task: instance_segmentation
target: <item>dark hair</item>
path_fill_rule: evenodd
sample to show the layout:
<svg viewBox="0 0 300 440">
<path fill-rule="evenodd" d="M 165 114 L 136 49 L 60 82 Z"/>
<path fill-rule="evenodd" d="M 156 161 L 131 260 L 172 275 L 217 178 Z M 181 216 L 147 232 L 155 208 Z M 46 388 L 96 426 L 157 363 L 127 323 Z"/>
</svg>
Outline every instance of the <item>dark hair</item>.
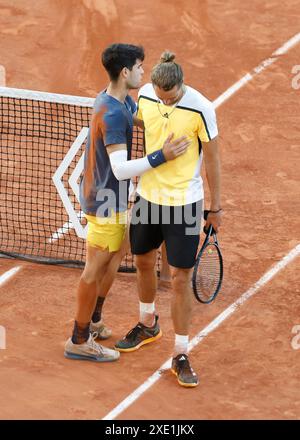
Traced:
<svg viewBox="0 0 300 440">
<path fill-rule="evenodd" d="M 119 78 L 120 73 L 124 67 L 128 68 L 130 71 L 138 59 L 142 61 L 144 60 L 144 50 L 142 46 L 137 46 L 129 44 L 120 44 L 113 44 L 109 46 L 103 51 L 102 56 L 102 63 L 104 67 L 108 73 L 111 80 L 115 81 Z"/>
<path fill-rule="evenodd" d="M 183 82 L 183 72 L 181 66 L 174 61 L 175 57 L 174 53 L 168 51 L 164 51 L 161 56 L 159 63 L 153 67 L 151 77 L 152 83 L 165 91 L 169 91 L 176 85 L 181 86 Z"/>
</svg>

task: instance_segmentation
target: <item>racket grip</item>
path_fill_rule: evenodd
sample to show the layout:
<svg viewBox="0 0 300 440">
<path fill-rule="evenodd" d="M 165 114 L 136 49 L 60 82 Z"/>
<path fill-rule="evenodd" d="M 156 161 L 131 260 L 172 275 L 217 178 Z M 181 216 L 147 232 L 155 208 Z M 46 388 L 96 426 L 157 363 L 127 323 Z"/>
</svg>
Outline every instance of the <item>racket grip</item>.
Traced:
<svg viewBox="0 0 300 440">
<path fill-rule="evenodd" d="M 212 226 L 211 224 L 210 227 L 209 228 L 203 227 L 203 230 L 206 235 L 210 232 L 210 228 L 211 226 L 211 234 L 215 234 L 216 233 L 213 227 Z M 207 221 L 208 215 L 210 211 L 208 210 L 204 210 L 204 212 L 203 216 L 205 221 Z"/>
<path fill-rule="evenodd" d="M 207 220 L 208 215 L 210 211 L 208 210 L 204 210 L 204 220 Z"/>
</svg>

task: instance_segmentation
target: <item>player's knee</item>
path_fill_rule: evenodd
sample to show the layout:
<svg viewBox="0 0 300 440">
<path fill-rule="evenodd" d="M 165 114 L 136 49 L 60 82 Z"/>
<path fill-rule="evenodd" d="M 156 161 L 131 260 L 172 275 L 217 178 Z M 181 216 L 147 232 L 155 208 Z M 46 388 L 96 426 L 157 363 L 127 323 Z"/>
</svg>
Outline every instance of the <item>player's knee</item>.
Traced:
<svg viewBox="0 0 300 440">
<path fill-rule="evenodd" d="M 97 271 L 91 268 L 86 269 L 86 267 L 83 272 L 81 277 L 85 282 L 89 284 L 94 282 L 97 281 Z"/>
<path fill-rule="evenodd" d="M 94 263 L 86 264 L 86 265 L 82 274 L 82 279 L 87 283 L 91 283 L 96 282 L 99 278 L 99 273 L 104 273 L 107 268 L 107 264 L 102 264 L 101 266 L 95 262 Z"/>
<path fill-rule="evenodd" d="M 156 260 L 151 256 L 153 255 L 149 255 L 145 254 L 147 255 L 140 255 L 136 256 L 136 266 L 139 271 L 146 271 L 153 270 L 155 266 Z"/>
<path fill-rule="evenodd" d="M 181 269 L 177 269 L 177 268 L 172 271 L 172 275 L 171 280 L 173 289 L 178 292 L 185 292 L 186 290 L 189 286 L 191 277 L 191 271 L 189 270 Z"/>
</svg>

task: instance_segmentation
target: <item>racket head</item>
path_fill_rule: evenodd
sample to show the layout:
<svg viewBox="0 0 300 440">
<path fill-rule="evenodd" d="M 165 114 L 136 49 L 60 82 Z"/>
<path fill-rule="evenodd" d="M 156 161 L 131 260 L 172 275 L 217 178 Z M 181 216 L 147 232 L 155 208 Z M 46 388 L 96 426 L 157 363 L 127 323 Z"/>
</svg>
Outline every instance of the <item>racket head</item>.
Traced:
<svg viewBox="0 0 300 440">
<path fill-rule="evenodd" d="M 223 278 L 223 259 L 215 234 L 213 234 L 215 240 L 211 241 L 210 238 L 212 231 L 212 227 L 210 226 L 204 243 L 197 257 L 193 271 L 192 282 L 193 291 L 196 298 L 199 302 L 207 304 L 212 302 L 216 297 L 220 290 Z"/>
</svg>

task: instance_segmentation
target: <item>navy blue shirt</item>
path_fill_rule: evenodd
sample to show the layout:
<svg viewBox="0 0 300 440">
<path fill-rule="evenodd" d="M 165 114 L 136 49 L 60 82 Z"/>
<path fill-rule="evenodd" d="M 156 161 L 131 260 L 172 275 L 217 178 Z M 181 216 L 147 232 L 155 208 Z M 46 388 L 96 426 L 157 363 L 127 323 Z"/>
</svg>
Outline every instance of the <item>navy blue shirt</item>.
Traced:
<svg viewBox="0 0 300 440">
<path fill-rule="evenodd" d="M 80 186 L 80 201 L 81 207 L 84 213 L 104 217 L 110 216 L 111 208 L 116 212 L 123 212 L 127 210 L 129 184 L 130 180 L 118 181 L 113 173 L 106 147 L 112 144 L 127 144 L 127 159 L 131 160 L 131 155 L 133 128 L 133 114 L 136 110 L 136 105 L 132 98 L 127 95 L 124 103 L 121 102 L 109 95 L 107 95 L 105 91 L 98 94 L 94 106 L 94 112 L 88 135 L 84 161 L 84 169 L 83 176 Z"/>
</svg>

